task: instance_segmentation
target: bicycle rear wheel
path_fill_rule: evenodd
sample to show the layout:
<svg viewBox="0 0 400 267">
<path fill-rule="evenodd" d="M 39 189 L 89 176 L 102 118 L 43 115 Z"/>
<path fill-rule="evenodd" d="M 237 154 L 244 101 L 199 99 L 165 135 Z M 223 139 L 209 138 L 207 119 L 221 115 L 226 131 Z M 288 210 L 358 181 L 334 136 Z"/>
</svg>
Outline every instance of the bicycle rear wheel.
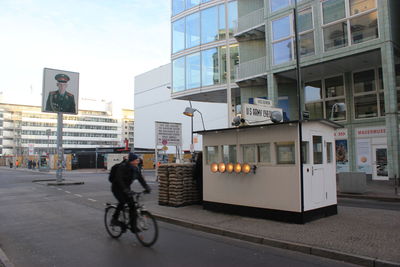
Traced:
<svg viewBox="0 0 400 267">
<path fill-rule="evenodd" d="M 104 219 L 105 227 L 109 235 L 113 238 L 118 238 L 123 234 L 123 230 L 121 226 L 122 225 L 115 225 L 111 223 L 113 216 L 114 213 L 116 209 L 114 206 L 110 206 L 105 209 L 105 214 Z"/>
<path fill-rule="evenodd" d="M 137 227 L 140 231 L 135 232 L 135 234 L 138 240 L 143 246 L 148 247 L 152 246 L 157 240 L 158 236 L 158 227 L 157 223 L 155 219 L 151 213 L 147 211 L 141 211 L 137 216 Z"/>
</svg>

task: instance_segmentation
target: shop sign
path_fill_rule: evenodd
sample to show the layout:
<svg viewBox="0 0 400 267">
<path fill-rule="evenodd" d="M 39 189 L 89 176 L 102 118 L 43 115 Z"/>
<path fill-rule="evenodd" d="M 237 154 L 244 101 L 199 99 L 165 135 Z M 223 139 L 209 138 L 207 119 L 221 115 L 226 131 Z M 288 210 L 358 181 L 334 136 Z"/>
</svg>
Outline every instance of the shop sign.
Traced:
<svg viewBox="0 0 400 267">
<path fill-rule="evenodd" d="M 277 111 L 281 113 L 282 115 L 282 109 L 278 108 L 274 108 L 266 106 L 257 105 L 251 104 L 246 104 L 248 103 L 244 104 L 243 105 L 242 109 L 243 111 L 242 118 L 244 118 L 249 124 L 253 124 L 260 123 L 264 124 L 268 123 L 272 123 L 271 119 L 270 119 L 272 112 Z"/>
<path fill-rule="evenodd" d="M 347 128 L 343 128 L 341 129 L 336 129 L 334 133 L 335 140 L 336 139 L 347 139 L 348 137 L 348 132 Z"/>
<path fill-rule="evenodd" d="M 356 128 L 355 133 L 356 137 L 359 138 L 379 137 L 386 137 L 386 128 L 383 126 L 380 126 L 376 127 L 372 127 Z"/>
</svg>

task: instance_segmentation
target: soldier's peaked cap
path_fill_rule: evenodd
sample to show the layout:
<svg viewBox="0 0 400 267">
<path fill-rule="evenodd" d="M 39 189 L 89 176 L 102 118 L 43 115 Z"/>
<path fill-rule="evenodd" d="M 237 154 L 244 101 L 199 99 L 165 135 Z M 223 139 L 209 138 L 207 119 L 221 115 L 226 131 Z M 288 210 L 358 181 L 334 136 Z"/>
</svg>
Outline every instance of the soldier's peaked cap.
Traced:
<svg viewBox="0 0 400 267">
<path fill-rule="evenodd" d="M 67 75 L 63 74 L 58 74 L 55 76 L 55 80 L 56 80 L 61 83 L 65 83 L 69 81 L 70 79 Z"/>
</svg>

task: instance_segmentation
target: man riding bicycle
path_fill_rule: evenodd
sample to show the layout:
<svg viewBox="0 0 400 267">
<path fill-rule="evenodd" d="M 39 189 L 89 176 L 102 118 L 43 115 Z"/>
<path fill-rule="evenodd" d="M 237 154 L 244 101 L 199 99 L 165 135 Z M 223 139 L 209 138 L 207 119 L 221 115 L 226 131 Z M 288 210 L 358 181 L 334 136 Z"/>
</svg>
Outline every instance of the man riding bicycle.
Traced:
<svg viewBox="0 0 400 267">
<path fill-rule="evenodd" d="M 116 210 L 113 216 L 111 223 L 115 225 L 124 226 L 124 224 L 118 220 L 120 212 L 121 212 L 125 204 L 128 204 L 132 233 L 138 230 L 136 226 L 136 217 L 135 203 L 133 197 L 133 193 L 130 187 L 134 180 L 138 179 L 140 183 L 143 187 L 145 189 L 145 193 L 150 193 L 151 190 L 144 179 L 140 170 L 138 167 L 139 161 L 139 157 L 133 153 L 129 153 L 128 159 L 122 162 L 118 168 L 116 174 L 115 179 L 112 184 L 111 189 L 115 197 L 118 201 L 118 205 Z"/>
</svg>

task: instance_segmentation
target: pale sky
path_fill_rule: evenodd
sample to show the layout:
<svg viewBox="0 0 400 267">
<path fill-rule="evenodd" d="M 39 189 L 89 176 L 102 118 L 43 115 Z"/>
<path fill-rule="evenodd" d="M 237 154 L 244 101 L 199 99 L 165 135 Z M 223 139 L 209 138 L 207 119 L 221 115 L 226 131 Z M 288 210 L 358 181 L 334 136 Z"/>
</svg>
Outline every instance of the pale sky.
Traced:
<svg viewBox="0 0 400 267">
<path fill-rule="evenodd" d="M 3 92 L 4 99 L 20 104 L 28 104 L 41 105 L 41 97 L 43 73 L 43 68 L 50 68 L 76 72 L 80 72 L 80 97 L 86 97 L 110 100 L 119 104 L 125 108 L 133 108 L 134 84 L 134 76 L 170 62 L 170 0 L 0 0 L 0 92 Z"/>
</svg>

